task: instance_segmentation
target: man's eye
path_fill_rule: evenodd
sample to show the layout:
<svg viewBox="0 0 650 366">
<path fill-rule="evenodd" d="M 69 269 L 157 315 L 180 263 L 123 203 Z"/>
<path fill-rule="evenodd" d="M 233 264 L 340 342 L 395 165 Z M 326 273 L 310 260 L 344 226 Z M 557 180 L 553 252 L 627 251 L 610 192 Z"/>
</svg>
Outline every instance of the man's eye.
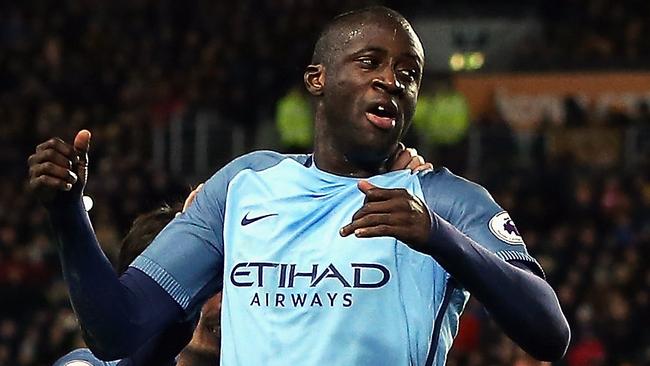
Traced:
<svg viewBox="0 0 650 366">
<path fill-rule="evenodd" d="M 364 66 L 367 67 L 376 67 L 378 64 L 377 60 L 373 59 L 375 58 L 364 57 L 357 60 Z"/>
<path fill-rule="evenodd" d="M 407 77 L 411 80 L 416 80 L 418 76 L 418 72 L 415 70 L 409 69 L 405 69 L 400 71 L 401 74 Z"/>
</svg>

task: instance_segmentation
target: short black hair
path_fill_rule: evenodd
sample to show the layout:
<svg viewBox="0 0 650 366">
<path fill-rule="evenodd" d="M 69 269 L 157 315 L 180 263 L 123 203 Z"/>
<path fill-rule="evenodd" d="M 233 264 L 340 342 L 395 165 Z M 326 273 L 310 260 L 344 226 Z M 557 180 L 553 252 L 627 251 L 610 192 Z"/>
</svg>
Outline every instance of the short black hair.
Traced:
<svg viewBox="0 0 650 366">
<path fill-rule="evenodd" d="M 312 64 L 321 64 L 328 65 L 331 61 L 335 49 L 334 35 L 342 29 L 356 21 L 367 19 L 373 17 L 385 17 L 392 18 L 397 22 L 410 29 L 410 25 L 404 16 L 398 12 L 385 6 L 370 6 L 367 7 L 343 13 L 336 16 L 326 24 L 317 39 L 312 56 Z"/>
<path fill-rule="evenodd" d="M 171 206 L 165 205 L 146 213 L 138 216 L 134 221 L 129 231 L 122 241 L 122 243 L 116 267 L 118 274 L 122 274 L 127 269 L 131 262 L 147 248 L 159 232 L 174 218 L 176 214 L 182 210 L 182 203 L 179 202 Z"/>
</svg>

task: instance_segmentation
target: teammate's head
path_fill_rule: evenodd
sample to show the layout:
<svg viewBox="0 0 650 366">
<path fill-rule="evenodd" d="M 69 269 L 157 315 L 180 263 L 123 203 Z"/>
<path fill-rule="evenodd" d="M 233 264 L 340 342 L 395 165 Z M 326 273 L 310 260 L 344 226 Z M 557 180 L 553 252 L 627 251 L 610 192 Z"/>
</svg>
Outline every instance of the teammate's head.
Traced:
<svg viewBox="0 0 650 366">
<path fill-rule="evenodd" d="M 213 365 L 218 364 L 220 355 L 220 328 L 221 294 L 219 293 L 208 299 L 201 310 L 201 316 L 189 344 L 181 352 L 178 365 Z M 148 247 L 156 236 L 183 208 L 183 203 L 178 203 L 171 206 L 166 205 L 137 217 L 128 233 L 123 240 L 117 263 L 117 271 L 121 274 L 127 269 L 130 263 Z"/>
<path fill-rule="evenodd" d="M 117 264 L 117 271 L 120 275 L 126 270 L 131 262 L 148 247 L 155 237 L 174 217 L 176 213 L 181 211 L 183 205 L 179 203 L 172 206 L 166 205 L 139 216 L 135 219 L 132 226 L 122 242 Z"/>
<path fill-rule="evenodd" d="M 221 303 L 221 293 L 218 293 L 207 301 L 203 307 L 199 322 L 196 327 L 193 337 L 190 342 L 181 352 L 178 358 L 177 366 L 213 366 L 219 364 L 220 348 L 220 325 Z"/>
<path fill-rule="evenodd" d="M 311 64 L 307 67 L 304 78 L 307 89 L 315 97 L 316 145 L 325 144 L 343 153 L 350 159 L 362 163 L 366 161 L 372 164 L 386 159 L 394 151 L 409 125 L 414 112 L 424 63 L 424 53 L 420 40 L 407 20 L 396 11 L 383 7 L 371 7 L 336 16 L 323 30 L 315 46 Z"/>
</svg>

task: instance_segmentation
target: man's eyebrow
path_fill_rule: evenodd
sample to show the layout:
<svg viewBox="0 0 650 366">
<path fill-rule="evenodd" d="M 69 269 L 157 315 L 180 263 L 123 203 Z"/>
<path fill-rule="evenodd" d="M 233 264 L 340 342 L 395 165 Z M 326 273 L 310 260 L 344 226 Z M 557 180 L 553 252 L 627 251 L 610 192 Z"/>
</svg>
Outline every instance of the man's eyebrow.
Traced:
<svg viewBox="0 0 650 366">
<path fill-rule="evenodd" d="M 368 46 L 356 51 L 351 55 L 356 56 L 357 56 L 361 54 L 370 52 L 383 53 L 387 53 L 387 50 L 381 47 L 377 46 Z"/>
<path fill-rule="evenodd" d="M 368 46 L 356 51 L 352 53 L 352 57 L 355 57 L 365 53 L 373 52 L 380 53 L 384 54 L 388 52 L 386 49 L 379 46 Z M 416 62 L 419 66 L 423 64 L 422 58 L 416 53 L 410 52 L 406 52 L 401 54 L 401 55 L 411 59 Z"/>
</svg>

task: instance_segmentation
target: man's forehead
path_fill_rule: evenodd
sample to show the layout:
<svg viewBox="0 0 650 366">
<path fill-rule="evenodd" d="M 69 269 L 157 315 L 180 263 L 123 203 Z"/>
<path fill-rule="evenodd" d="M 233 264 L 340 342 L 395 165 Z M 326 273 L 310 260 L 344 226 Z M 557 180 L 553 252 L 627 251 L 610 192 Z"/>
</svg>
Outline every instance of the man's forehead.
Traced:
<svg viewBox="0 0 650 366">
<path fill-rule="evenodd" d="M 366 18 L 356 19 L 346 23 L 340 28 L 338 34 L 334 37 L 338 38 L 338 44 L 341 45 L 340 49 L 345 49 L 359 42 L 364 42 L 375 41 L 381 44 L 397 40 L 405 40 L 408 47 L 412 48 L 414 55 L 424 62 L 424 52 L 419 38 L 408 22 L 387 18 L 391 15 L 386 15 L 384 19 L 370 18 Z"/>
</svg>

